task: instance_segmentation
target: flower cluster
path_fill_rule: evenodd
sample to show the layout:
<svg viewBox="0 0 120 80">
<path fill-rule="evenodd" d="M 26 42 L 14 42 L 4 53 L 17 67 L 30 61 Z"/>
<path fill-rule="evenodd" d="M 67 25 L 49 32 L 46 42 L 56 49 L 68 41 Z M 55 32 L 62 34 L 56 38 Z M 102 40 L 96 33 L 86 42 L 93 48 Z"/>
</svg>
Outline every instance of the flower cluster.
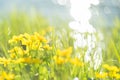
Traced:
<svg viewBox="0 0 120 80">
<path fill-rule="evenodd" d="M 70 63 L 77 66 L 83 66 L 83 62 L 80 61 L 79 58 L 75 57 L 73 58 L 71 57 L 72 51 L 72 47 L 70 47 L 64 50 L 58 50 L 56 51 L 56 55 L 54 56 L 54 60 L 56 64 L 60 65 L 66 63 Z"/>
<path fill-rule="evenodd" d="M 19 35 L 20 36 L 13 36 L 13 38 L 9 40 L 10 47 L 11 49 L 7 52 L 10 53 L 10 58 L 8 59 L 4 57 L 1 57 L 0 60 L 0 64 L 3 64 L 5 68 L 8 64 L 13 63 L 17 64 L 20 63 L 41 63 L 42 59 L 41 61 L 39 56 L 43 53 L 42 52 L 49 50 L 48 51 L 52 49 L 48 43 L 48 39 L 47 41 L 46 38 L 40 35 L 40 34 L 36 32 L 32 35 L 28 34 L 27 33 Z"/>
<path fill-rule="evenodd" d="M 10 73 L 6 73 L 4 70 L 0 76 L 0 80 L 14 80 L 15 75 Z"/>
<path fill-rule="evenodd" d="M 96 77 L 99 78 L 107 78 L 108 77 L 112 79 L 120 79 L 120 68 L 119 68 L 116 66 L 111 66 L 107 64 L 104 64 L 103 67 L 106 71 L 107 72 L 96 73 Z"/>
<path fill-rule="evenodd" d="M 22 47 L 26 52 L 27 50 L 40 50 L 44 48 L 44 46 L 47 46 L 47 49 L 49 49 L 48 47 L 50 46 L 47 44 L 48 42 L 44 36 L 42 36 L 39 33 L 35 32 L 33 35 L 30 35 L 26 33 L 25 34 L 22 34 L 18 36 L 13 36 L 13 38 L 11 40 L 9 40 L 9 43 L 12 43 L 15 45 L 17 43 L 19 45 L 19 47 Z M 45 48 L 46 48 L 46 47 Z"/>
</svg>

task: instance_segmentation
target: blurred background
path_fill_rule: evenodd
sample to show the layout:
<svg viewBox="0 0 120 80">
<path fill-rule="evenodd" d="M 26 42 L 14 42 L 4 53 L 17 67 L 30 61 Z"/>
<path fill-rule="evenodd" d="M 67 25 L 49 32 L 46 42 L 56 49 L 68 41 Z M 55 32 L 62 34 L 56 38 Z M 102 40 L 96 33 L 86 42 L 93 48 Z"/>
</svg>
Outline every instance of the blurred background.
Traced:
<svg viewBox="0 0 120 80">
<path fill-rule="evenodd" d="M 70 20 L 73 20 L 73 18 L 71 17 L 69 12 L 70 6 L 69 0 L 63 0 L 65 1 L 61 0 L 0 0 L 0 16 L 4 17 L 11 12 L 16 10 L 19 11 L 25 12 L 27 13 L 34 14 L 34 11 L 37 11 L 38 14 L 38 12 L 44 16 L 49 19 L 50 23 L 56 25 L 54 24 L 58 24 L 59 23 L 55 23 L 56 18 L 59 18 L 66 21 L 66 22 Z M 90 23 L 95 27 L 102 27 L 106 25 L 107 25 L 106 27 L 110 26 L 111 27 L 113 26 L 113 22 L 115 21 L 113 21 L 116 17 L 119 18 L 120 18 L 120 0 L 99 0 L 99 5 L 95 6 L 96 5 L 91 5 L 90 11 L 91 9 L 92 16 L 90 20 Z M 63 2 L 66 1 L 67 3 L 67 5 Z"/>
<path fill-rule="evenodd" d="M 39 13 L 39 14 L 44 16 L 45 18 L 49 19 L 50 22 L 55 24 L 56 23 L 52 21 L 55 20 L 57 18 L 59 18 L 65 20 L 69 20 L 70 18 L 69 11 L 68 7 L 59 5 L 57 2 L 58 1 L 48 0 L 5 0 L 7 1 L 3 0 L 0 0 L 0 14 L 1 14 L 0 16 L 4 17 L 11 12 L 16 11 L 24 12 L 31 15 L 34 15 L 35 12 Z"/>
<path fill-rule="evenodd" d="M 73 80 L 73 78 L 78 76 L 83 77 L 87 78 L 79 78 L 82 80 L 94 80 L 95 70 L 99 72 L 99 71 L 104 73 L 105 69 L 101 67 L 103 63 L 111 65 L 115 65 L 115 70 L 116 66 L 120 69 L 120 0 L 0 0 L 0 70 L 0 80 L 2 79 L 1 75 L 2 71 L 9 71 L 15 73 L 16 77 L 16 80 L 22 80 L 23 76 L 25 80 Z M 32 58 L 40 59 L 40 66 L 35 64 L 35 66 L 24 64 L 19 64 L 14 65 L 13 63 L 9 66 L 5 66 L 12 62 L 16 61 L 18 59 L 18 64 L 20 59 L 23 63 L 23 57 L 28 60 Z M 80 60 L 86 63 L 85 64 L 84 68 L 78 67 L 77 68 L 76 63 L 82 65 L 79 61 Z M 115 80 L 116 75 L 109 78 L 107 74 L 106 80 Z M 56 62 L 59 64 L 63 63 L 62 67 L 57 65 L 53 63 Z M 74 66 L 69 65 L 70 62 L 75 63 Z M 12 54 L 9 54 L 9 50 L 13 49 Z M 52 46 L 52 50 L 48 51 L 46 50 L 50 48 Z M 67 60 L 67 56 L 59 56 L 62 55 L 69 55 Z M 66 65 L 66 62 L 69 60 L 71 61 Z M 42 41 L 46 43 L 44 47 Z M 14 41 L 12 42 L 16 42 L 11 44 L 8 43 Z M 120 70 L 118 72 L 114 72 L 120 74 Z M 37 79 L 40 75 L 41 79 Z M 21 34 L 23 38 L 21 40 Z M 67 78 L 68 75 L 71 78 Z M 56 78 L 60 76 L 62 78 Z M 45 37 L 48 41 L 43 38 Z M 39 41 L 35 39 L 40 39 Z M 16 46 L 18 48 L 16 51 Z M 72 50 L 71 46 L 73 48 L 73 52 Z M 19 53 L 21 55 L 19 58 Z M 29 72 L 31 74 L 26 74 Z M 16 58 L 17 52 L 18 54 Z M 70 55 L 71 59 L 69 59 Z M 31 63 L 36 61 L 32 61 Z M 72 58 L 77 57 L 74 59 Z M 25 51 L 25 56 L 24 54 Z M 10 77 L 12 76 L 7 76 Z"/>
</svg>

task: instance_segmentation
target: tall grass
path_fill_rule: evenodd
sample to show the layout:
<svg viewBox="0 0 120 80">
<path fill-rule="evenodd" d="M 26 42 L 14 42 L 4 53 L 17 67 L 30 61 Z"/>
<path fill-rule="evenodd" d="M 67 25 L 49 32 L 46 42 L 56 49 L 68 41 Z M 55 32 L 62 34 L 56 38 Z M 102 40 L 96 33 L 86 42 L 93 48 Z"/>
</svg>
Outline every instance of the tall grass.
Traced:
<svg viewBox="0 0 120 80">
<path fill-rule="evenodd" d="M 49 22 L 45 18 L 40 15 L 37 14 L 33 16 L 22 13 L 12 12 L 7 18 L 3 18 L 0 24 L 0 70 L 1 68 L 0 75 L 0 80 L 52 80 L 72 80 L 76 79 L 83 80 L 119 80 L 120 78 L 120 46 L 119 48 L 120 42 L 120 37 L 119 39 L 120 33 L 120 21 L 116 19 L 115 27 L 111 28 L 110 30 L 104 29 L 104 31 L 102 31 L 104 36 L 104 40 L 105 48 L 102 52 L 103 56 L 103 61 L 101 65 L 100 65 L 98 69 L 93 69 L 95 68 L 91 67 L 89 62 L 85 62 L 84 59 L 86 49 L 78 48 L 77 51 L 74 47 L 74 43 L 75 39 L 71 34 L 74 32 L 65 24 L 67 23 L 61 23 L 60 22 L 61 26 L 50 27 Z M 81 56 L 79 57 L 76 55 L 80 54 Z"/>
<path fill-rule="evenodd" d="M 120 63 L 120 46 L 119 48 L 120 42 L 120 36 L 119 38 L 120 34 L 120 20 L 119 19 L 115 19 L 114 24 L 114 26 L 110 28 L 106 28 L 104 32 L 105 37 L 104 35 L 105 41 L 106 46 L 104 56 L 105 61 L 108 61 L 108 63 L 118 65 L 119 67 Z"/>
<path fill-rule="evenodd" d="M 49 27 L 49 25 L 48 21 L 44 18 L 42 17 L 44 16 L 38 15 L 31 17 L 31 16 L 21 12 L 21 13 L 16 12 L 12 12 L 11 14 L 6 17 L 1 19 L 0 28 L 0 43 L 1 47 L 0 48 L 0 52 L 8 53 L 4 50 L 7 50 L 8 45 L 7 43 L 10 38 L 14 35 L 17 35 L 22 34 L 26 32 L 27 33 L 39 32 L 43 30 L 44 28 Z M 3 55 L 2 53 L 1 55 Z"/>
</svg>

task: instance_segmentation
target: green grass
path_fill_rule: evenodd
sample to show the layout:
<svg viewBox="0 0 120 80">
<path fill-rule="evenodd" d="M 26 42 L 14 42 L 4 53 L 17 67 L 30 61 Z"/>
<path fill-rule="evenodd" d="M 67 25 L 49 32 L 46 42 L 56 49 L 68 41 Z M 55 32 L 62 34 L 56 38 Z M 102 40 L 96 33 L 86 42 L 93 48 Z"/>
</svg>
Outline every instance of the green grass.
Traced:
<svg viewBox="0 0 120 80">
<path fill-rule="evenodd" d="M 42 16 L 38 14 L 36 14 L 33 16 L 23 13 L 13 12 L 6 18 L 2 18 L 2 20 L 0 24 L 0 80 L 8 80 L 12 79 L 19 80 L 73 80 L 76 76 L 80 80 L 92 80 L 93 77 L 94 79 L 95 80 L 119 80 L 120 78 L 120 36 L 120 21 L 116 18 L 114 27 L 110 28 L 109 30 L 104 28 L 103 31 L 101 28 L 101 31 L 104 36 L 104 40 L 103 40 L 105 47 L 102 52 L 101 54 L 103 54 L 103 59 L 102 63 L 99 67 L 99 68 L 95 70 L 93 66 L 92 68 L 89 62 L 85 62 L 84 59 L 85 53 L 88 48 L 81 48 L 75 49 L 74 46 L 75 39 L 71 35 L 73 32 L 66 24 L 63 20 L 62 23 L 57 23 L 58 26 L 52 26 L 52 31 L 50 26 L 49 21 Z M 107 75 L 103 74 L 102 74 L 98 76 L 102 78 L 101 79 L 96 76 L 96 74 L 102 72 L 107 72 Z M 9 52 L 7 51 L 16 47 L 18 47 L 16 52 Z M 104 64 L 109 64 L 108 68 L 103 67 Z M 26 52 L 26 54 L 21 55 L 22 52 L 23 54 L 23 51 L 27 51 L 28 48 L 28 52 Z M 10 40 L 13 39 L 13 43 L 8 43 L 9 39 Z M 76 58 L 78 54 L 81 54 L 80 58 Z M 17 61 L 20 59 L 25 59 L 25 61 Z M 39 62 L 41 63 L 37 63 L 36 59 L 41 61 Z M 30 45 L 26 44 L 31 40 Z M 49 42 L 44 41 L 43 37 L 48 41 Z M 18 37 L 22 34 L 22 38 Z M 13 36 L 15 37 L 15 35 L 17 39 L 14 39 Z M 115 67 L 117 67 L 118 71 L 117 72 Z M 49 50 L 50 46 L 51 47 L 53 48 Z M 111 73 L 115 71 L 115 74 Z M 96 33 L 96 37 L 97 39 L 97 35 Z M 11 57 L 11 55 L 13 56 L 15 57 Z M 29 46 L 32 45 L 33 47 Z M 33 32 L 38 32 L 36 33 Z M 35 37 L 37 36 L 38 38 Z"/>
</svg>

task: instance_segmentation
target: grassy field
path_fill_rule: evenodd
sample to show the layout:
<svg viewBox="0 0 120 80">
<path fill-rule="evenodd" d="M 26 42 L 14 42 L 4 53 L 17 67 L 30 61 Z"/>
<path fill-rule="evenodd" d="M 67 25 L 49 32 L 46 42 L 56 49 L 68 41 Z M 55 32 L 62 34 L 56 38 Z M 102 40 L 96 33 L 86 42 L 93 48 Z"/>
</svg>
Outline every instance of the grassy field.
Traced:
<svg viewBox="0 0 120 80">
<path fill-rule="evenodd" d="M 84 61 L 85 53 L 88 48 L 89 47 L 83 48 L 75 48 L 74 45 L 75 40 L 73 36 L 70 35 L 74 32 L 68 26 L 64 25 L 66 23 L 59 23 L 63 26 L 52 26 L 50 25 L 48 20 L 41 16 L 37 14 L 33 16 L 28 15 L 24 13 L 19 13 L 15 12 L 10 14 L 7 18 L 2 18 L 0 24 L 0 80 L 120 80 L 120 21 L 116 18 L 114 27 L 107 29 L 109 28 L 104 28 L 99 30 L 103 35 L 104 39 L 103 41 L 105 46 L 102 48 L 104 48 L 101 53 L 102 55 L 102 62 L 98 68 L 94 70 L 94 63 L 91 67 L 90 62 L 94 62 L 93 59 L 89 62 Z M 80 57 L 77 56 L 79 53 Z M 97 38 L 97 33 L 96 36 Z"/>
</svg>

